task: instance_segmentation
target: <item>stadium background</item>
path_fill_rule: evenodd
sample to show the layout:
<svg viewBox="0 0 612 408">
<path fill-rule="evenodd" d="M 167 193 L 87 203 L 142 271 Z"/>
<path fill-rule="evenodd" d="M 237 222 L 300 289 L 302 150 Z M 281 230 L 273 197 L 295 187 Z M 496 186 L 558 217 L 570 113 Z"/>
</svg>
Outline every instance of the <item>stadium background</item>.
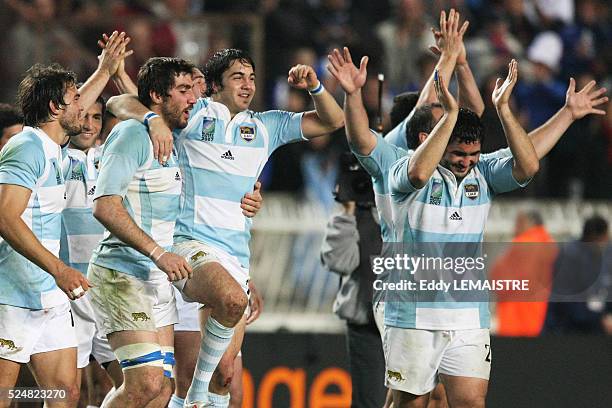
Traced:
<svg viewBox="0 0 612 408">
<path fill-rule="evenodd" d="M 577 78 L 579 88 L 591 79 L 610 89 L 612 58 L 612 7 L 609 1 L 589 0 L 376 0 L 108 0 L 6 0 L 0 3 L 0 77 L 0 102 L 13 102 L 15 90 L 24 71 L 35 62 L 57 61 L 85 78 L 96 68 L 97 39 L 103 31 L 124 30 L 130 35 L 135 53 L 126 63 L 132 76 L 143 61 L 154 55 L 179 55 L 201 65 L 214 50 L 230 46 L 249 49 L 256 63 L 258 91 L 253 106 L 257 110 L 276 108 L 297 111 L 310 108 L 308 94 L 290 89 L 286 84 L 286 71 L 297 62 L 313 65 L 340 102 L 343 94 L 325 73 L 326 53 L 332 48 L 348 44 L 356 60 L 364 54 L 370 55 L 369 74 L 364 100 L 373 124 L 377 107 L 377 72 L 386 73 L 382 109 L 388 113 L 395 93 L 420 89 L 436 60 L 426 48 L 433 43 L 429 27 L 437 23 L 439 10 L 455 7 L 471 22 L 465 41 L 470 64 L 481 87 L 486 109 L 483 117 L 488 132 L 483 151 L 492 151 L 506 143 L 490 101 L 493 78 L 503 75 L 510 57 L 520 60 L 519 82 L 512 101 L 526 130 L 532 130 L 562 106 L 569 76 Z M 264 207 L 254 222 L 252 276 L 265 297 L 265 313 L 249 328 L 244 349 L 245 366 L 252 374 L 251 406 L 347 407 L 346 371 L 346 364 L 343 337 L 344 323 L 331 314 L 331 304 L 338 286 L 338 277 L 324 270 L 319 261 L 319 250 L 326 220 L 336 209 L 331 195 L 339 153 L 347 148 L 344 137 L 340 133 L 308 144 L 295 144 L 278 149 L 263 172 Z M 584 218 L 596 212 L 612 222 L 612 108 L 608 104 L 606 116 L 591 116 L 575 123 L 542 163 L 541 171 L 527 189 L 498 199 L 491 210 L 486 233 L 487 241 L 502 242 L 512 239 L 514 216 L 519 208 L 537 209 L 543 214 L 545 226 L 558 242 L 578 238 Z M 544 337 L 537 339 L 498 339 L 490 391 L 491 406 L 579 406 L 609 406 L 612 370 L 610 337 Z M 112 85 L 106 91 L 107 97 L 116 92 Z M 518 393 L 529 398 L 520 403 Z"/>
</svg>

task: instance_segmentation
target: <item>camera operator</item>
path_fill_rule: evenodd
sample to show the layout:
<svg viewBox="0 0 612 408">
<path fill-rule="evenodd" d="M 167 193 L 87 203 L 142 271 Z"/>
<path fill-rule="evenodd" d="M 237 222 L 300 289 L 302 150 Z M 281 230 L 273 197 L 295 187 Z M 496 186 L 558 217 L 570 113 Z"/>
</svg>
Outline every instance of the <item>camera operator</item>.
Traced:
<svg viewBox="0 0 612 408">
<path fill-rule="evenodd" d="M 341 275 L 340 287 L 333 306 L 334 313 L 347 322 L 347 344 L 350 370 L 352 379 L 352 407 L 381 408 L 385 399 L 386 389 L 384 385 L 384 376 L 385 364 L 380 334 L 374 320 L 372 305 L 374 275 L 371 268 L 370 257 L 380 254 L 382 242 L 377 212 L 374 203 L 374 196 L 371 178 L 351 153 L 347 152 L 343 154 L 334 197 L 344 208 L 342 213 L 333 216 L 328 223 L 321 253 L 322 262 L 331 271 Z"/>
</svg>

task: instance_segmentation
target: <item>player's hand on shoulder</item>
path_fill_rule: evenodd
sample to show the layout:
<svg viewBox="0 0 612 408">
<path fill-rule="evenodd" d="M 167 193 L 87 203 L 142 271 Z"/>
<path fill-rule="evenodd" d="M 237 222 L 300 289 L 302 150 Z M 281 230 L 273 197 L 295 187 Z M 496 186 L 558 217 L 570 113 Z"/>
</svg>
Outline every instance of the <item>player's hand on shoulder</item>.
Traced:
<svg viewBox="0 0 612 408">
<path fill-rule="evenodd" d="M 79 271 L 64 264 L 61 261 L 56 272 L 52 274 L 59 288 L 72 300 L 82 297 L 86 292 L 92 286 L 84 275 Z"/>
<path fill-rule="evenodd" d="M 168 275 L 168 281 L 177 281 L 186 278 L 190 278 L 192 275 L 192 269 L 184 257 L 171 252 L 167 252 L 163 251 L 154 261 L 154 262 L 158 268 Z"/>
<path fill-rule="evenodd" d="M 310 66 L 302 64 L 298 64 L 291 68 L 288 74 L 288 83 L 293 87 L 299 89 L 313 89 L 317 87 L 319 83 L 315 70 Z"/>
<path fill-rule="evenodd" d="M 173 144 L 173 139 L 172 130 L 169 128 L 161 117 L 155 117 L 149 120 L 149 135 L 153 144 L 153 148 L 154 158 L 158 160 L 160 164 L 165 164 L 172 154 Z"/>
</svg>

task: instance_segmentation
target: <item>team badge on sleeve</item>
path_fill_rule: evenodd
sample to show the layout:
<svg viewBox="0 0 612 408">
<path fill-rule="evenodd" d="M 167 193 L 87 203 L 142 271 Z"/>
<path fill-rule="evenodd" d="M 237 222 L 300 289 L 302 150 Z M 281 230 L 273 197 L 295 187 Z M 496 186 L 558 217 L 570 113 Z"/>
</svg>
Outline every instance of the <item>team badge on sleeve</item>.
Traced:
<svg viewBox="0 0 612 408">
<path fill-rule="evenodd" d="M 214 138 L 215 128 L 215 118 L 205 117 L 202 120 L 202 126 L 201 141 L 210 142 L 212 142 Z"/>
<path fill-rule="evenodd" d="M 465 194 L 466 197 L 471 199 L 473 200 L 477 198 L 479 194 L 479 188 L 478 184 L 465 184 L 464 188 Z"/>
<path fill-rule="evenodd" d="M 240 126 L 240 134 L 241 138 L 247 142 L 250 142 L 255 139 L 256 135 L 255 128 L 251 126 Z"/>
</svg>

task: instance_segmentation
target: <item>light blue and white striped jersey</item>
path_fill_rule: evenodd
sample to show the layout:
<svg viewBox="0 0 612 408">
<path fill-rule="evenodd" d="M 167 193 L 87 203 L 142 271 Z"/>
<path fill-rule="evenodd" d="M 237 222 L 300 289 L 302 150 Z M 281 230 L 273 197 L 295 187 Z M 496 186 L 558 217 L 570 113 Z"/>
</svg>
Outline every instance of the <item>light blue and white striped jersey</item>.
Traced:
<svg viewBox="0 0 612 408">
<path fill-rule="evenodd" d="M 80 271 L 85 275 L 94 250 L 99 244 L 103 237 L 105 229 L 94 217 L 92 208 L 98 175 L 97 168 L 103 146 L 90 148 L 87 153 L 77 149 L 68 149 L 69 170 L 66 176 L 66 206 L 62 213 L 62 230 L 60 250 L 60 259 L 68 265 Z"/>
<path fill-rule="evenodd" d="M 243 216 L 240 202 L 246 192 L 251 192 L 256 181 L 269 157 L 275 149 L 282 145 L 303 139 L 301 128 L 302 113 L 293 113 L 282 111 L 268 111 L 260 113 L 245 111 L 238 113 L 232 119 L 226 106 L 208 98 L 199 100 L 194 107 L 187 128 L 175 133 L 175 143 L 184 180 L 181 202 L 181 213 L 176 225 L 175 241 L 198 240 L 219 248 L 236 257 L 244 268 L 249 268 L 249 244 L 252 219 Z"/>
<path fill-rule="evenodd" d="M 160 165 L 153 155 L 153 148 L 146 127 L 137 121 L 129 120 L 116 125 L 107 139 L 100 162 L 98 181 L 93 200 L 103 196 L 116 195 L 123 197 L 123 205 L 137 225 L 156 242 L 167 250 L 171 249 L 175 224 L 179 211 L 179 203 L 182 179 L 176 158 L 172 155 L 165 165 Z M 103 240 L 95 250 L 91 262 L 101 266 L 128 274 L 144 280 L 148 279 L 151 269 L 157 269 L 151 260 L 106 231 Z"/>
<path fill-rule="evenodd" d="M 383 242 L 394 242 L 394 235 L 392 225 L 391 200 L 388 184 L 388 180 L 389 170 L 396 161 L 407 154 L 407 151 L 390 143 L 376 132 L 372 130 L 371 131 L 376 137 L 376 146 L 369 155 L 361 155 L 351 147 L 353 153 L 371 177 L 375 196 L 375 201 L 380 220 L 380 224 Z"/>
<path fill-rule="evenodd" d="M 492 199 L 494 195 L 525 186 L 528 182 L 521 184 L 516 181 L 512 174 L 513 157 L 481 157 L 478 163 L 459 184 L 451 171 L 439 165 L 426 185 L 420 189 L 415 189 L 409 181 L 407 171 L 411 153 L 398 160 L 391 168 L 389 174 L 389 185 L 391 193 L 394 228 L 397 243 L 478 243 L 482 242 L 486 222 Z M 490 324 L 490 316 L 487 302 L 454 302 L 445 298 L 443 292 L 439 295 L 446 301 L 430 302 L 418 301 L 426 295 L 415 291 L 394 292 L 399 301 L 385 303 L 385 324 L 396 327 L 435 330 L 448 330 L 488 328 Z"/>
<path fill-rule="evenodd" d="M 32 191 L 28 204 L 21 217 L 44 247 L 56 256 L 59 255 L 61 223 L 61 213 L 65 204 L 65 183 L 62 168 L 62 152 L 60 146 L 40 129 L 26 126 L 21 133 L 11 138 L 0 154 L 0 184 L 10 184 L 25 187 Z M 43 309 L 67 303 L 69 299 L 56 284 L 52 276 L 12 249 L 7 242 L 0 238 L 0 304 L 4 304 L 31 309 Z"/>
</svg>

